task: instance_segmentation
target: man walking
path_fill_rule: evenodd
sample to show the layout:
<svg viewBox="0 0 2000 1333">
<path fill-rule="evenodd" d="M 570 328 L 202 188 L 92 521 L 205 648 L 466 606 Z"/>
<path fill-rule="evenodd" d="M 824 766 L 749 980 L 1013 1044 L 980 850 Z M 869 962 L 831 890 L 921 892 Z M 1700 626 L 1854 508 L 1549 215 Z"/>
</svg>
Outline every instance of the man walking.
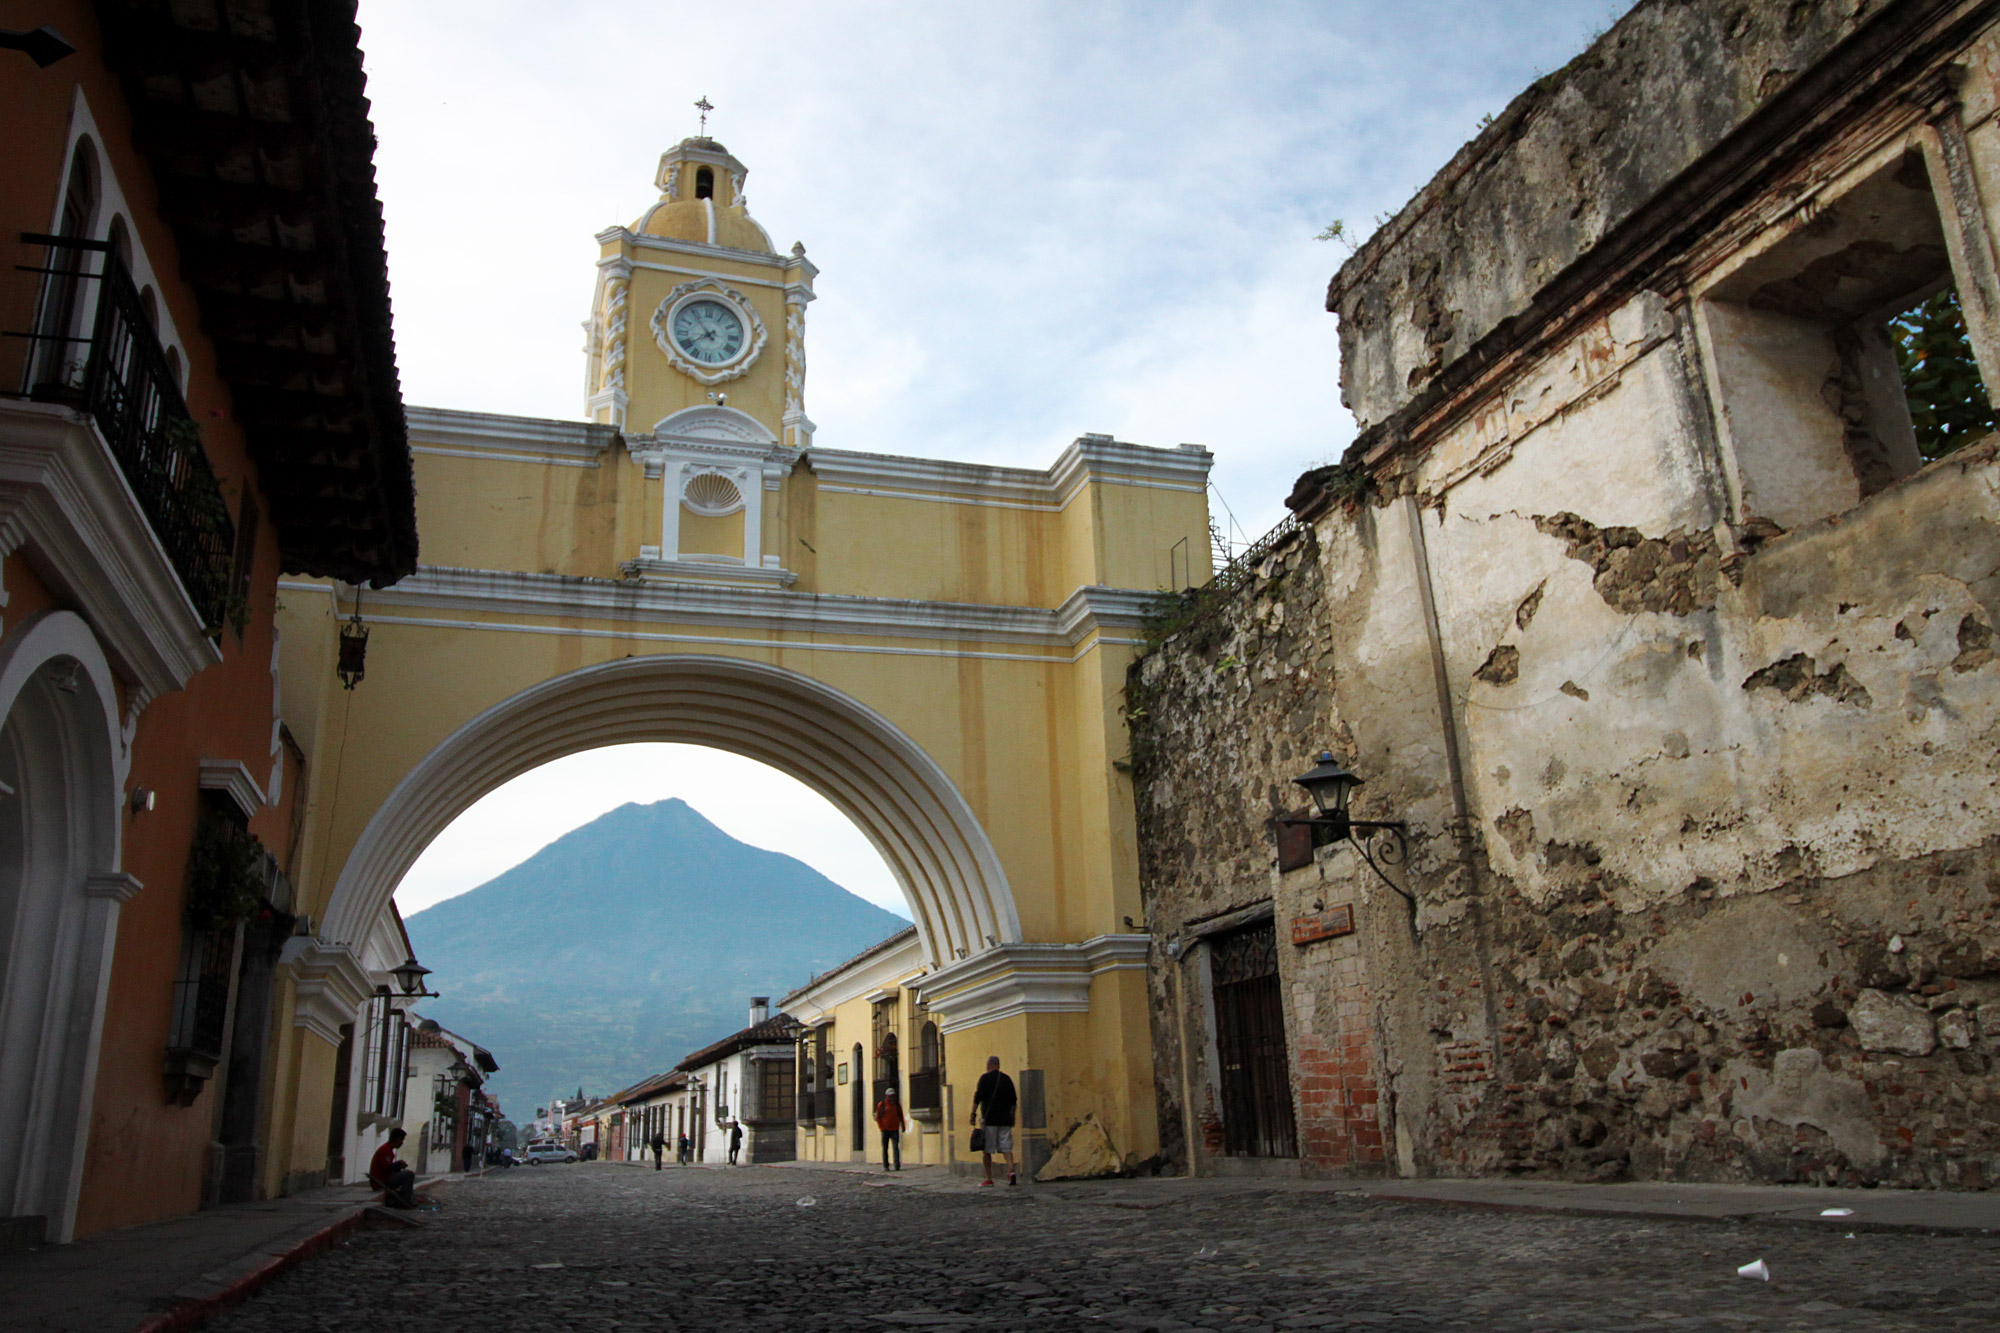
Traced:
<svg viewBox="0 0 2000 1333">
<path fill-rule="evenodd" d="M 982 1158 L 985 1175 L 983 1186 L 993 1186 L 992 1156 L 996 1152 L 1003 1155 L 1008 1169 L 1008 1185 L 1018 1184 L 1013 1153 L 1013 1129 L 1017 1100 L 1015 1084 L 1000 1068 L 1000 1058 L 989 1055 L 986 1071 L 977 1082 L 972 1106 L 973 1122 L 982 1132 Z"/>
<path fill-rule="evenodd" d="M 896 1087 L 892 1083 L 885 1091 L 874 1112 L 875 1121 L 882 1136 L 882 1163 L 885 1170 L 901 1170 L 900 1133 L 907 1128 L 907 1119 L 900 1103 Z M 890 1164 L 892 1155 L 895 1161 L 893 1169 Z"/>
<path fill-rule="evenodd" d="M 730 1130 L 728 1154 L 728 1164 L 733 1167 L 738 1164 L 738 1156 L 744 1135 L 740 1121 L 732 1119 L 730 1123 Z"/>
<path fill-rule="evenodd" d="M 655 1168 L 658 1172 L 662 1168 L 665 1140 L 663 1134 L 656 1130 L 649 1142 L 649 1146 L 655 1158 Z"/>
</svg>

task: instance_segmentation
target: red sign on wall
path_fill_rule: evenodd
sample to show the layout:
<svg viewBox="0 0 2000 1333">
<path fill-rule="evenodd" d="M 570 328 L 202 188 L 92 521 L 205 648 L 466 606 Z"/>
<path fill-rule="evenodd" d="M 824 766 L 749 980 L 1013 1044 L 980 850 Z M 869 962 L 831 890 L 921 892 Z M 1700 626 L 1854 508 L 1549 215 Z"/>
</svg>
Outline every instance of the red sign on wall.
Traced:
<svg viewBox="0 0 2000 1333">
<path fill-rule="evenodd" d="M 1355 929 L 1351 904 L 1342 904 L 1315 914 L 1293 918 L 1291 925 L 1291 938 L 1295 945 L 1304 945 L 1317 941 L 1353 933 Z"/>
</svg>

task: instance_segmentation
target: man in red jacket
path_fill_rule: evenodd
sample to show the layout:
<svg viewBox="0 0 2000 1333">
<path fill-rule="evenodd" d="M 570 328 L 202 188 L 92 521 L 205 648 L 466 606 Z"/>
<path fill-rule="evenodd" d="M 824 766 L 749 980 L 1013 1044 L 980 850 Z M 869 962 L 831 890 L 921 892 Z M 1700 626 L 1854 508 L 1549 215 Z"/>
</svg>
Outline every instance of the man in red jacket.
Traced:
<svg viewBox="0 0 2000 1333">
<path fill-rule="evenodd" d="M 901 1170 L 900 1133 L 907 1128 L 907 1119 L 899 1100 L 897 1089 L 891 1084 L 875 1108 L 875 1119 L 882 1136 L 882 1161 L 885 1170 Z M 892 1153 L 896 1161 L 892 1169 L 890 1164 Z"/>
<path fill-rule="evenodd" d="M 416 1176 L 408 1164 L 396 1158 L 394 1154 L 408 1136 L 402 1127 L 392 1128 L 386 1140 L 374 1153 L 368 1172 L 368 1181 L 383 1190 L 385 1203 L 395 1208 L 412 1209 L 418 1205 L 414 1189 Z"/>
</svg>

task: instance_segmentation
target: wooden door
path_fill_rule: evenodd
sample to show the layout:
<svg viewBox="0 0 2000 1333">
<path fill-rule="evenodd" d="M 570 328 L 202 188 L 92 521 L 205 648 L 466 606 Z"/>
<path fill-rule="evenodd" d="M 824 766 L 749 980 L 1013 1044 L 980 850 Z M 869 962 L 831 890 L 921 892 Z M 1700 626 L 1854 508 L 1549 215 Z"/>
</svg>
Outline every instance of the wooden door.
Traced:
<svg viewBox="0 0 2000 1333">
<path fill-rule="evenodd" d="M 1214 997 L 1226 1153 L 1233 1156 L 1296 1157 L 1297 1151 L 1274 924 L 1269 921 L 1219 938 L 1212 943 L 1211 972 Z"/>
</svg>

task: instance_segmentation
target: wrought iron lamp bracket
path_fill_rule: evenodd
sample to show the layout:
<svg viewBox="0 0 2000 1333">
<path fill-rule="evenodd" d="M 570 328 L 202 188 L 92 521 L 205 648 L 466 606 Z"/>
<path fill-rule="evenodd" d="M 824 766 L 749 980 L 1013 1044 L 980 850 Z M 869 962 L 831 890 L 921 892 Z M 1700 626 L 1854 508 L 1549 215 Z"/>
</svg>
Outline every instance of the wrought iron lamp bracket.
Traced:
<svg viewBox="0 0 2000 1333">
<path fill-rule="evenodd" d="M 1289 825 L 1306 825 L 1312 828 L 1315 848 L 1345 841 L 1351 843 L 1366 864 L 1387 887 L 1406 901 L 1414 924 L 1418 905 L 1415 898 L 1386 875 L 1381 864 L 1406 865 L 1408 856 L 1407 825 L 1404 821 L 1355 820 L 1344 813 L 1287 817 L 1278 822 Z"/>
</svg>

